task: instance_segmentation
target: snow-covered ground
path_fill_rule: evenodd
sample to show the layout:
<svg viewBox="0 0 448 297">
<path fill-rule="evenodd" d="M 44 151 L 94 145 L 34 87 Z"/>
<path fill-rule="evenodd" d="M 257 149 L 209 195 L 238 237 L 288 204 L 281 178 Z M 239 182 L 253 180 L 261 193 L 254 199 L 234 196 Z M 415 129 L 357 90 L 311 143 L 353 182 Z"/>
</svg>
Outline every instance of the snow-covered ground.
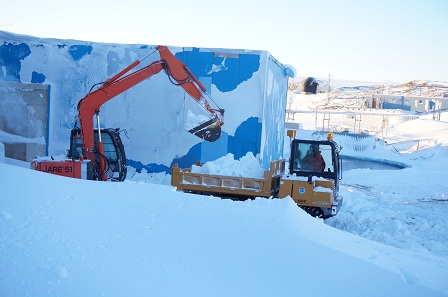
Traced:
<svg viewBox="0 0 448 297">
<path fill-rule="evenodd" d="M 364 87 L 339 88 L 329 94 L 305 95 L 295 92 L 289 92 L 290 108 L 294 110 L 302 110 L 307 112 L 296 114 L 291 122 L 299 123 L 304 130 L 299 132 L 299 137 L 310 138 L 323 138 L 326 133 L 318 133 L 314 130 L 338 128 L 344 126 L 352 131 L 356 125 L 365 134 L 361 136 L 348 133 L 334 133 L 334 138 L 342 147 L 341 155 L 370 160 L 387 161 L 394 164 L 404 165 L 408 167 L 401 170 L 372 170 L 368 168 L 361 168 L 344 171 L 340 192 L 344 199 L 343 211 L 333 218 L 326 220 L 326 224 L 368 239 L 404 249 L 448 258 L 448 223 L 446 219 L 448 212 L 448 185 L 446 179 L 448 175 L 448 113 L 441 113 L 441 120 L 433 120 L 431 114 L 417 116 L 411 112 L 395 110 L 382 110 L 363 108 L 350 108 L 353 102 L 350 97 L 359 98 L 368 97 L 370 90 L 376 88 L 360 84 Z M 420 82 L 419 86 L 428 86 L 425 92 L 433 94 L 441 87 L 446 89 L 447 83 Z M 319 111 L 328 110 L 336 112 L 326 116 L 327 120 L 324 122 L 325 115 L 313 112 L 317 106 Z M 392 93 L 400 92 L 402 86 L 391 86 Z M 386 113 L 389 121 L 384 125 L 383 120 Z"/>
<path fill-rule="evenodd" d="M 240 202 L 177 192 L 170 186 L 169 175 L 130 172 L 128 180 L 123 183 L 104 183 L 63 178 L 23 168 L 26 164 L 8 159 L 0 167 L 0 296 L 275 296 L 448 296 L 448 184 L 448 114 L 442 114 L 440 122 L 426 116 L 415 117 L 404 114 L 389 121 L 387 128 L 379 129 L 374 119 L 361 122 L 364 131 L 372 131 L 372 136 L 359 137 L 350 133 L 335 133 L 334 138 L 342 147 L 341 155 L 392 161 L 409 167 L 399 170 L 375 170 L 364 168 L 345 170 L 339 191 L 345 202 L 338 215 L 325 221 L 311 217 L 294 205 L 291 199 L 258 199 Z M 337 97 L 328 99 L 327 94 L 305 95 L 290 92 L 294 110 L 314 111 L 316 106 L 331 106 L 333 110 L 344 110 L 344 100 Z M 322 138 L 322 115 L 312 112 L 296 114 L 294 122 L 302 125 L 297 137 Z M 251 174 L 255 171 L 251 154 L 235 163 L 227 155 L 221 161 L 208 166 L 208 170 L 236 175 L 239 169 Z M 331 114 L 330 128 L 354 119 L 342 114 Z"/>
</svg>

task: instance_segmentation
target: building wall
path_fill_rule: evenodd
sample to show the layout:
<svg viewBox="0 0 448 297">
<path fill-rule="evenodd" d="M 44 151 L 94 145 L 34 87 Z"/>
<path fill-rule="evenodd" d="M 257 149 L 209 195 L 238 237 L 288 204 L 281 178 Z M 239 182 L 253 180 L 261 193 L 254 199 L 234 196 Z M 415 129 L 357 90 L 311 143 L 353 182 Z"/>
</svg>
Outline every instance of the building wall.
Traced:
<svg viewBox="0 0 448 297">
<path fill-rule="evenodd" d="M 226 111 L 222 136 L 217 142 L 207 143 L 185 131 L 185 125 L 190 111 L 196 114 L 206 114 L 193 99 L 180 87 L 172 85 L 164 71 L 157 74 L 106 103 L 101 108 L 100 116 L 104 127 L 119 127 L 127 132 L 123 138 L 129 165 L 138 169 L 145 168 L 149 171 L 168 171 L 173 163 L 179 163 L 181 167 L 188 167 L 199 159 L 203 162 L 214 160 L 228 153 L 233 153 L 237 159 L 250 151 L 259 156 L 264 167 L 282 153 L 283 134 L 288 75 L 287 68 L 277 61 L 266 51 L 169 47 L 172 52 L 189 67 L 204 85 L 215 102 Z M 139 45 L 108 44 L 69 40 L 45 39 L 0 32 L 0 65 L 4 70 L 0 75 L 0 81 L 11 81 L 49 85 L 51 90 L 48 112 L 48 127 L 40 136 L 45 138 L 49 154 L 61 154 L 69 144 L 69 131 L 73 127 L 77 113 L 76 105 L 90 90 L 93 85 L 104 81 L 137 59 L 141 59 L 149 55 L 140 66 L 144 66 L 160 58 L 154 46 Z"/>
<path fill-rule="evenodd" d="M 262 138 L 261 148 L 262 164 L 264 168 L 269 168 L 270 161 L 279 159 L 283 157 L 283 152 L 285 132 L 286 105 L 285 98 L 286 97 L 288 81 L 281 78 L 285 75 L 285 70 L 277 60 L 271 56 L 268 59 L 265 82 L 264 93 L 262 122 L 262 126 L 267 128 L 262 130 L 261 140 Z"/>
<path fill-rule="evenodd" d="M 388 95 L 387 95 L 374 94 L 371 99 L 370 106 L 374 106 L 385 109 L 399 109 L 411 111 L 420 112 L 434 111 L 448 108 L 448 99 L 444 98 L 431 97 L 415 96 Z"/>
<path fill-rule="evenodd" d="M 49 88 L 47 85 L 37 84 L 24 84 L 19 82 L 7 81 L 0 81 L 0 142 L 4 142 L 5 156 L 7 157 L 24 161 L 30 161 L 37 156 L 46 154 L 47 148 L 45 138 L 46 140 Z"/>
</svg>

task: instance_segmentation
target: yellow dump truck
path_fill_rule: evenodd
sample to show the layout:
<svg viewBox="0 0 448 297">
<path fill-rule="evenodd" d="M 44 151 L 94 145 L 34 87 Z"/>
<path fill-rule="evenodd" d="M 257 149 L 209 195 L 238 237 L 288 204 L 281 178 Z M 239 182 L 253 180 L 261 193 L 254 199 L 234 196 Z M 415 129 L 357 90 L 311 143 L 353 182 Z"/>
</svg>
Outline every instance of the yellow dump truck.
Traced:
<svg viewBox="0 0 448 297">
<path fill-rule="evenodd" d="M 244 177 L 194 173 L 191 168 L 182 169 L 176 164 L 172 167 L 171 184 L 181 191 L 230 198 L 237 200 L 252 199 L 256 197 L 275 198 L 291 197 L 297 204 L 311 215 L 316 217 L 327 218 L 336 215 L 341 207 L 343 199 L 338 193 L 339 181 L 342 176 L 342 164 L 337 145 L 332 141 L 305 140 L 293 139 L 291 143 L 291 151 L 289 161 L 288 172 L 285 174 L 285 159 L 270 162 L 270 171 L 264 171 L 264 178 Z"/>
</svg>

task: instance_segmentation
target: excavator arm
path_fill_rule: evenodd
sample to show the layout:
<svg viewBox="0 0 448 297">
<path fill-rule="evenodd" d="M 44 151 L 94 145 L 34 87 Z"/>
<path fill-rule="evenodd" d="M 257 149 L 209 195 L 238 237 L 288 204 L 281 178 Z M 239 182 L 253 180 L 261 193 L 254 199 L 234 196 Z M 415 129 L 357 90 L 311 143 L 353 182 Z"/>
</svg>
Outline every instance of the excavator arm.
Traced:
<svg viewBox="0 0 448 297">
<path fill-rule="evenodd" d="M 86 151 L 94 150 L 94 137 L 93 133 L 94 123 L 93 116 L 99 114 L 100 108 L 103 104 L 155 74 L 163 70 L 195 100 L 210 114 L 212 118 L 204 128 L 200 130 L 201 134 L 198 133 L 194 134 L 205 140 L 211 142 L 218 139 L 220 135 L 220 127 L 223 123 L 224 110 L 220 109 L 212 109 L 203 94 L 206 93 L 206 89 L 187 67 L 186 65 L 179 60 L 164 46 L 157 46 L 161 59 L 150 64 L 125 76 L 124 75 L 141 63 L 139 59 L 132 64 L 113 77 L 104 82 L 101 87 L 90 93 L 78 102 L 78 117 L 80 122 L 81 130 Z M 190 131 L 195 130 L 193 127 Z M 215 132 L 213 129 L 219 130 Z"/>
<path fill-rule="evenodd" d="M 204 95 L 208 95 L 205 88 L 187 67 L 171 53 L 167 47 L 163 46 L 157 46 L 160 55 L 160 59 L 140 69 L 128 74 L 129 71 L 139 65 L 141 61 L 136 61 L 105 82 L 97 89 L 91 92 L 78 102 L 78 116 L 83 144 L 83 153 L 85 158 L 91 160 L 92 164 L 96 164 L 95 159 L 95 154 L 99 153 L 100 165 L 101 179 L 106 180 L 105 173 L 104 155 L 104 151 L 101 139 L 101 133 L 97 133 L 100 137 L 98 144 L 98 152 L 95 147 L 94 130 L 94 115 L 97 115 L 98 125 L 97 125 L 100 130 L 99 119 L 99 112 L 102 105 L 113 98 L 164 69 L 170 79 L 175 81 L 175 84 L 180 86 L 199 104 L 209 113 L 211 119 L 189 130 L 189 132 L 207 141 L 212 142 L 218 139 L 221 133 L 221 127 L 223 123 L 224 110 L 220 109 L 212 109 L 209 104 Z"/>
</svg>

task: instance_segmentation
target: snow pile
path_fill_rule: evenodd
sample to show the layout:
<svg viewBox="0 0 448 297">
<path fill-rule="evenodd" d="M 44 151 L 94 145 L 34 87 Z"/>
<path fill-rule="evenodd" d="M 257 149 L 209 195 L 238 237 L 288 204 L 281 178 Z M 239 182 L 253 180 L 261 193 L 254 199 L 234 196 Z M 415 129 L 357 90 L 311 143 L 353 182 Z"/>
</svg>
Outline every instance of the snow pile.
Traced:
<svg viewBox="0 0 448 297">
<path fill-rule="evenodd" d="M 4 143 L 32 143 L 45 145 L 45 138 L 42 136 L 33 138 L 31 137 L 26 137 L 18 135 L 11 134 L 6 132 L 2 130 L 0 130 L 0 141 Z"/>
<path fill-rule="evenodd" d="M 343 210 L 336 216 L 327 220 L 326 223 L 334 227 L 368 239 L 407 250 L 429 255 L 434 255 L 448 258 L 448 224 L 446 220 L 448 213 L 448 193 L 446 183 L 441 181 L 442 176 L 446 176 L 447 172 L 423 170 L 415 167 L 398 170 L 383 170 L 353 169 L 344 173 L 340 193 L 344 198 Z"/>
<path fill-rule="evenodd" d="M 230 153 L 214 161 L 207 162 L 201 166 L 193 165 L 192 170 L 193 173 L 211 174 L 217 175 L 234 176 L 256 178 L 263 178 L 264 174 L 264 170 L 261 166 L 257 158 L 253 154 L 252 152 L 249 152 L 238 160 L 234 160 L 234 155 Z"/>
<path fill-rule="evenodd" d="M 157 184 L 167 185 L 171 185 L 171 175 L 163 172 L 156 173 L 152 172 L 148 172 L 144 167 L 141 171 L 141 173 L 138 173 L 134 167 L 128 166 L 127 169 L 127 176 L 125 182 L 129 181 L 136 182 L 150 183 Z"/>
<path fill-rule="evenodd" d="M 208 117 L 204 115 L 196 115 L 190 110 L 188 110 L 187 113 L 185 126 L 185 130 L 188 131 L 210 120 L 210 117 Z"/>
</svg>

